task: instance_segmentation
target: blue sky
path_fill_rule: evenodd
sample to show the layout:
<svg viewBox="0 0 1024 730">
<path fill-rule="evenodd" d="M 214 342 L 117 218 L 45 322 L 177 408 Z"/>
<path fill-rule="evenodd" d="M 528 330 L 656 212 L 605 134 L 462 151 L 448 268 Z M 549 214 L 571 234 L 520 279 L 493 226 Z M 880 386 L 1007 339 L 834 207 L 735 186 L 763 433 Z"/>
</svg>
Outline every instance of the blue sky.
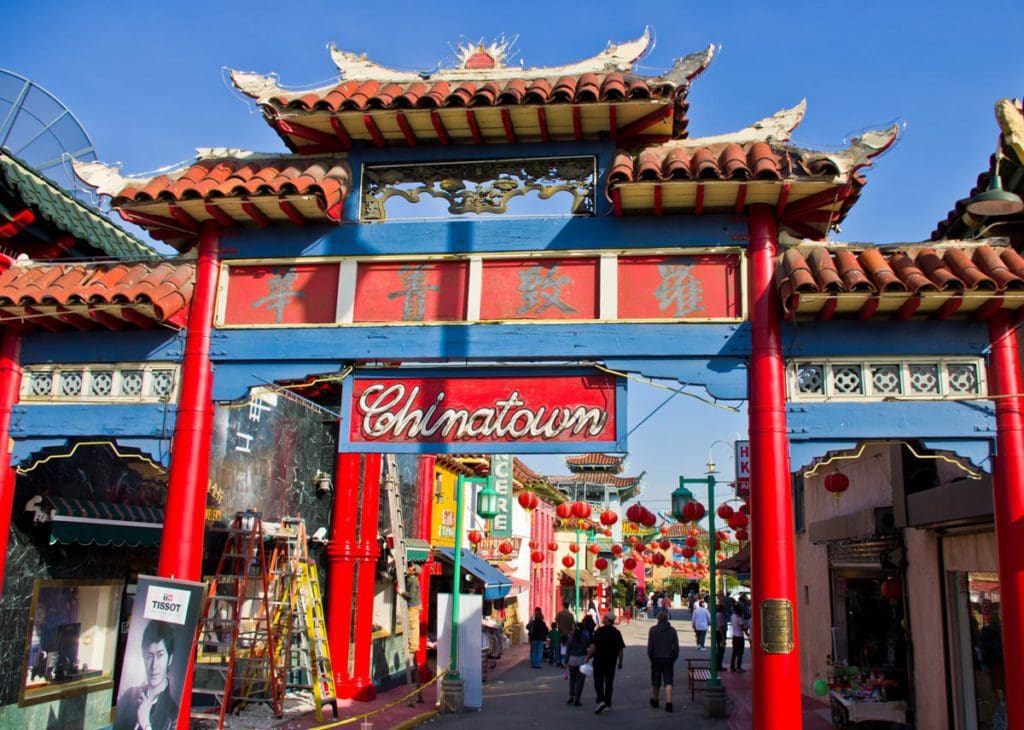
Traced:
<svg viewBox="0 0 1024 730">
<path fill-rule="evenodd" d="M 399 68 L 429 69 L 452 58 L 451 47 L 461 41 L 518 36 L 518 56 L 529 66 L 558 65 L 596 54 L 610 41 L 633 40 L 649 25 L 657 41 L 640 70 L 657 75 L 678 57 L 715 43 L 723 48 L 708 70 L 694 82 L 690 95 L 690 136 L 727 133 L 807 98 L 809 111 L 792 141 L 819 149 L 841 148 L 857 132 L 899 121 L 906 125 L 899 142 L 867 172 L 868 184 L 837 240 L 880 242 L 924 240 L 956 201 L 967 194 L 994 149 L 997 132 L 992 110 L 996 99 L 1024 94 L 1024 64 L 1013 36 L 1024 24 L 1024 3 L 1014 2 L 747 2 L 522 2 L 514 3 L 422 2 L 240 2 L 102 3 L 2 0 L 5 31 L 0 66 L 28 77 L 60 98 L 87 128 L 103 162 L 122 162 L 125 173 L 150 171 L 191 158 L 196 147 L 224 146 L 276 152 L 286 150 L 252 105 L 229 86 L 223 68 L 277 73 L 285 86 L 327 83 L 335 74 L 326 45 L 367 53 L 378 63 Z M 677 397 L 635 432 L 630 465 L 633 471 L 648 470 L 651 495 L 662 496 L 679 474 L 700 475 L 709 443 L 745 429 L 745 419 Z M 630 419 L 633 426 L 664 398 L 664 391 L 634 386 Z M 716 459 L 725 468 L 727 450 L 716 446 Z"/>
</svg>

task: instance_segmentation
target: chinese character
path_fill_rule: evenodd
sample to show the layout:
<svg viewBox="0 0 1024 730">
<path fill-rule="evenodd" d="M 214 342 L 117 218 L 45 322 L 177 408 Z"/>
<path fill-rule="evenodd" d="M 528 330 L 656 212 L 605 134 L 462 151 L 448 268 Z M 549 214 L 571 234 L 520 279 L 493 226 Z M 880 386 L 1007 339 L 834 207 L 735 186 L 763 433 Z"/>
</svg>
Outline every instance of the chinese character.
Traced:
<svg viewBox="0 0 1024 730">
<path fill-rule="evenodd" d="M 402 321 L 420 321 L 424 320 L 425 298 L 426 291 L 439 291 L 439 285 L 426 285 L 427 264 L 420 264 L 416 265 L 405 265 L 400 268 L 398 276 L 404 289 L 388 292 L 387 299 L 403 298 Z"/>
<path fill-rule="evenodd" d="M 265 297 L 256 300 L 252 303 L 251 308 L 266 307 L 275 313 L 275 323 L 283 322 L 284 311 L 292 300 L 305 297 L 305 293 L 293 291 L 297 275 L 296 272 L 281 268 L 276 268 L 274 273 L 269 279 L 267 283 L 269 294 Z"/>
<path fill-rule="evenodd" d="M 560 300 L 561 287 L 572 283 L 572 279 L 568 277 L 554 278 L 558 265 L 551 265 L 547 272 L 542 265 L 535 265 L 519 273 L 520 283 L 519 290 L 522 296 L 523 305 L 516 311 L 519 315 L 530 313 L 540 314 L 549 308 L 554 307 L 564 313 L 572 313 L 577 311 Z"/>
<path fill-rule="evenodd" d="M 657 266 L 661 277 L 661 283 L 653 292 L 655 297 L 658 301 L 660 311 L 665 312 L 674 307 L 673 317 L 682 317 L 703 308 L 701 282 L 689 274 L 694 265 L 663 264 Z"/>
<path fill-rule="evenodd" d="M 272 410 L 272 408 L 263 401 L 262 397 L 259 396 L 251 398 L 249 405 L 249 420 L 259 422 L 261 417 L 262 412 Z"/>
<path fill-rule="evenodd" d="M 251 453 L 251 443 L 254 439 L 254 435 L 245 434 L 240 432 L 236 432 L 236 436 L 242 441 L 244 441 L 244 444 L 239 444 L 235 446 L 235 451 L 246 453 Z"/>
</svg>

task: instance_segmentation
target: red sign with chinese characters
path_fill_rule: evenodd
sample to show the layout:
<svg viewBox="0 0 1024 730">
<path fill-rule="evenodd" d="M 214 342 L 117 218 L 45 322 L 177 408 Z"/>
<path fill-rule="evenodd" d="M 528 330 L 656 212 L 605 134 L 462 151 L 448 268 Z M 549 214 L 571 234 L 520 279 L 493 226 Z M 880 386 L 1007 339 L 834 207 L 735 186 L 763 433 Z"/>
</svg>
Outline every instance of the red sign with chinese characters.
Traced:
<svg viewBox="0 0 1024 730">
<path fill-rule="evenodd" d="M 468 278 L 468 263 L 455 261 L 425 261 L 421 262 L 374 262 L 360 263 L 358 267 L 354 316 L 354 322 L 460 321 L 466 319 L 466 293 Z"/>
<path fill-rule="evenodd" d="M 621 256 L 618 261 L 618 317 L 622 319 L 706 319 L 739 318 L 741 297 L 740 260 L 738 255 L 709 254 L 705 255 L 636 256 Z"/>
<path fill-rule="evenodd" d="M 229 270 L 229 285 L 223 320 L 225 324 L 306 324 L 335 322 L 338 285 L 338 263 L 322 264 L 290 264 L 283 266 L 252 265 L 232 266 Z"/>
<path fill-rule="evenodd" d="M 581 259 L 523 259 L 488 261 L 483 264 L 482 293 L 479 316 L 484 320 L 523 320 L 593 319 L 598 316 L 598 260 L 594 258 Z"/>
<path fill-rule="evenodd" d="M 624 388 L 613 376 L 602 373 L 566 373 L 535 375 L 495 373 L 451 375 L 432 372 L 428 375 L 357 376 L 347 388 L 348 442 L 339 447 L 348 450 L 425 450 L 418 446 L 432 444 L 453 445 L 449 450 L 484 449 L 489 443 L 507 449 L 516 445 L 534 446 L 533 451 L 558 445 L 586 444 L 611 448 L 623 438 Z"/>
</svg>

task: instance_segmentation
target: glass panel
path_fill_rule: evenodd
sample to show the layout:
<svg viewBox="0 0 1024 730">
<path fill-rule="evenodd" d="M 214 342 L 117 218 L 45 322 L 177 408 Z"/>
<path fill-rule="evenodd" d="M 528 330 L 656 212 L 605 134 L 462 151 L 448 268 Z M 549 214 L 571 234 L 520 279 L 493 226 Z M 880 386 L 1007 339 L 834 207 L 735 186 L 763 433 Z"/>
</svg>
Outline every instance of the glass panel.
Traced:
<svg viewBox="0 0 1024 730">
<path fill-rule="evenodd" d="M 833 373 L 833 380 L 835 392 L 840 395 L 850 395 L 861 394 L 863 391 L 863 385 L 862 370 L 859 364 L 851 365 L 834 365 L 832 369 Z"/>
<path fill-rule="evenodd" d="M 53 387 L 53 373 L 50 371 L 44 371 L 40 372 L 35 372 L 31 373 L 31 394 L 34 396 L 48 396 L 52 393 Z"/>
<path fill-rule="evenodd" d="M 90 387 L 90 395 L 95 396 L 108 396 L 112 394 L 113 378 L 113 371 L 93 371 L 91 374 Z"/>
<path fill-rule="evenodd" d="M 160 397 L 167 397 L 171 392 L 173 384 L 174 370 L 154 370 L 152 373 L 152 387 L 153 395 Z"/>
<path fill-rule="evenodd" d="M 901 385 L 900 368 L 899 364 L 880 364 L 871 366 L 872 387 L 875 393 L 880 394 L 899 394 L 902 389 Z"/>
<path fill-rule="evenodd" d="M 121 394 L 124 395 L 134 396 L 141 395 L 143 387 L 143 370 L 124 370 L 121 375 Z"/>
<path fill-rule="evenodd" d="M 797 367 L 797 383 L 799 392 L 805 394 L 811 394 L 824 395 L 824 369 L 821 364 L 803 363 L 799 363 Z"/>
<path fill-rule="evenodd" d="M 911 364 L 909 368 L 911 392 L 917 394 L 939 394 L 939 369 L 937 365 Z"/>
<path fill-rule="evenodd" d="M 955 363 L 948 366 L 949 385 L 951 392 L 965 394 L 979 394 L 979 385 L 980 387 L 977 367 L 975 364 L 965 363 Z"/>
<path fill-rule="evenodd" d="M 978 728 L 1007 729 L 1002 644 L 1002 632 L 1000 620 L 1000 595 L 998 573 L 968 573 L 969 616 L 974 674 L 976 707 Z"/>
<path fill-rule="evenodd" d="M 59 385 L 60 384 L 59 394 L 63 396 L 80 396 L 82 393 L 83 371 L 65 371 L 60 373 Z"/>
</svg>

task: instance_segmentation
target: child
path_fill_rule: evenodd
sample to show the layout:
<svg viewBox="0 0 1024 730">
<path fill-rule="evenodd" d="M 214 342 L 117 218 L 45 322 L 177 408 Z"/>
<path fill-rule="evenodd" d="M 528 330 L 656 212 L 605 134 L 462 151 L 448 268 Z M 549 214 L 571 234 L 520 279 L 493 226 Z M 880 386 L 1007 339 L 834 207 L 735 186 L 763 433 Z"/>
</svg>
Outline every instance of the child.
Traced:
<svg viewBox="0 0 1024 730">
<path fill-rule="evenodd" d="M 548 637 L 549 661 L 557 666 L 562 667 L 561 650 L 562 645 L 560 633 L 557 627 L 557 623 L 552 622 Z"/>
</svg>

